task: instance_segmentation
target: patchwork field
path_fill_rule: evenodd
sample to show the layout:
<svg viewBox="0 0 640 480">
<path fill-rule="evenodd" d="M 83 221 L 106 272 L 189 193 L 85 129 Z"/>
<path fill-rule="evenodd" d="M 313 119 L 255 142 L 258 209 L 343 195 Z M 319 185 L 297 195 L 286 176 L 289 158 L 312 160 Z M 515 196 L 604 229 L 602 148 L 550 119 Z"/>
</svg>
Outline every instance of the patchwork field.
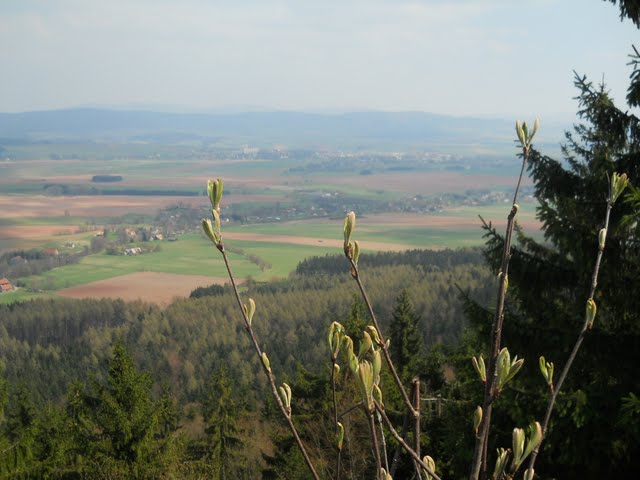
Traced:
<svg viewBox="0 0 640 480">
<path fill-rule="evenodd" d="M 417 248 L 438 249 L 482 245 L 481 215 L 500 229 L 505 224 L 509 203 L 425 208 L 424 199 L 465 198 L 479 191 L 509 191 L 516 179 L 512 173 L 518 161 L 503 163 L 504 168 L 488 168 L 483 161 L 474 169 L 460 168 L 448 170 L 446 165 L 420 166 L 415 172 L 410 163 L 384 172 L 375 168 L 361 173 L 368 160 L 337 158 L 338 171 L 326 166 L 325 156 L 263 160 L 247 158 L 192 158 L 182 161 L 178 154 L 189 150 L 163 147 L 170 160 L 149 152 L 149 145 L 143 148 L 147 157 L 135 157 L 138 146 L 130 144 L 129 151 L 118 145 L 70 145 L 28 147 L 21 159 L 0 161 L 0 253 L 19 249 L 52 248 L 74 252 L 66 246 L 75 244 L 77 251 L 90 244 L 96 230 L 111 224 L 163 227 L 155 219 L 159 210 L 172 207 L 203 209 L 209 202 L 203 194 L 207 177 L 222 177 L 226 183 L 222 208 L 234 221 L 223 224 L 223 234 L 236 278 L 262 281 L 289 276 L 299 262 L 309 256 L 342 253 L 342 216 L 346 208 L 356 208 L 358 217 L 355 235 L 364 252 L 403 250 Z M 117 296 L 127 299 L 137 298 L 166 304 L 176 295 L 185 296 L 195 287 L 225 281 L 226 273 L 220 254 L 198 230 L 198 219 L 182 227 L 176 242 L 161 241 L 159 251 L 130 256 L 96 253 L 83 257 L 80 262 L 22 278 L 11 278 L 22 286 L 18 291 L 0 296 L 1 303 L 54 295 L 75 296 Z M 540 225 L 535 218 L 533 202 L 523 201 L 517 219 L 526 232 L 538 237 Z M 109 194 L 75 195 L 64 193 L 64 188 L 103 189 Z M 123 181 L 92 183 L 92 175 L 119 175 Z M 388 204 L 392 213 L 365 214 Z M 79 158 L 55 158 L 50 149 L 58 148 L 57 156 L 79 155 Z M 355 161 L 353 171 L 346 170 L 343 162 Z M 132 189 L 136 194 L 117 194 Z M 530 185 L 530 179 L 524 179 L 523 186 Z M 246 215 L 252 219 L 243 224 Z"/>
</svg>

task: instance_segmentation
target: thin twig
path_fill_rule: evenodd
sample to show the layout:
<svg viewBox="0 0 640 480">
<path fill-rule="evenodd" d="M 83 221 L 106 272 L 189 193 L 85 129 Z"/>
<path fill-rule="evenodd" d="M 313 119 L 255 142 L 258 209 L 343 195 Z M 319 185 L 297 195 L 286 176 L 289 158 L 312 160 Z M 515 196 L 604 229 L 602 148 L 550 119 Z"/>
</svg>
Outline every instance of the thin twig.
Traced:
<svg viewBox="0 0 640 480">
<path fill-rule="evenodd" d="M 506 294 L 506 282 L 511 254 L 511 242 L 515 218 L 518 209 L 517 200 L 525 165 L 529 157 L 530 147 L 523 147 L 522 165 L 515 190 L 511 209 L 507 219 L 507 224 L 502 253 L 498 294 L 491 336 L 492 342 L 488 373 L 485 385 L 485 391 L 482 409 L 483 413 L 483 418 L 479 427 L 474 449 L 470 480 L 478 480 L 482 469 L 483 477 L 487 467 L 488 437 L 490 430 L 492 406 L 496 396 L 496 386 L 498 373 L 497 358 L 501 347 L 502 329 L 504 317 L 504 309 Z"/>
<path fill-rule="evenodd" d="M 260 347 L 256 336 L 249 321 L 247 314 L 244 309 L 231 267 L 226 254 L 222 240 L 217 246 L 223 257 L 236 299 L 245 323 L 245 328 L 249 334 L 256 352 L 270 385 L 272 394 L 290 429 L 312 475 L 315 480 L 321 480 L 318 475 L 312 462 L 293 422 L 290 414 L 285 407 L 279 394 L 276 387 L 275 378 L 271 371 L 264 363 L 262 359 L 262 351 Z"/>
<path fill-rule="evenodd" d="M 335 370 L 336 364 L 336 359 L 332 357 L 331 383 L 332 393 L 333 412 L 334 420 L 334 430 L 336 439 L 339 431 L 338 422 L 339 422 L 338 417 L 337 405 L 336 388 Z M 341 460 L 341 449 L 336 443 L 336 475 L 335 480 L 340 480 Z"/>
<path fill-rule="evenodd" d="M 430 467 L 426 465 L 423 461 L 398 433 L 394 428 L 391 422 L 387 416 L 383 408 L 376 402 L 375 403 L 376 409 L 381 415 L 394 438 L 396 439 L 403 448 L 412 458 L 415 461 L 430 475 L 432 476 L 434 480 L 442 480 Z"/>
<path fill-rule="evenodd" d="M 417 413 L 414 418 L 414 449 L 419 458 L 421 454 L 420 451 L 420 387 L 420 381 L 417 376 L 413 381 L 413 388 L 414 408 Z M 418 480 L 421 480 L 422 478 L 421 472 L 419 467 L 414 461 L 416 473 Z"/>
<path fill-rule="evenodd" d="M 388 456 L 387 451 L 386 442 L 382 420 L 382 418 L 378 411 L 376 412 L 377 418 L 379 425 L 383 455 L 385 471 L 389 472 Z"/>
<path fill-rule="evenodd" d="M 368 418 L 370 433 L 372 440 L 375 461 L 376 463 L 376 474 L 375 478 L 381 479 L 381 470 L 382 466 L 377 436 L 375 425 L 374 416 L 374 412 L 368 410 L 368 408 L 364 409 L 366 415 Z"/>
<path fill-rule="evenodd" d="M 362 297 L 366 305 L 374 326 L 378 334 L 380 342 L 380 347 L 391 372 L 395 383 L 399 390 L 403 398 L 406 408 L 415 419 L 417 413 L 397 372 L 392 360 L 383 335 L 370 301 L 361 280 L 358 268 L 352 258 L 347 257 L 352 267 L 352 275 L 356 282 L 360 291 Z"/>
<path fill-rule="evenodd" d="M 541 445 L 546 435 L 551 415 L 555 406 L 557 397 L 570 370 L 585 337 L 590 330 L 589 319 L 585 311 L 585 319 L 581 330 L 571 353 L 562 371 L 557 383 L 551 391 L 551 396 L 548 403 L 542 426 L 542 439 L 540 443 L 531 455 L 528 468 L 533 470 L 539 451 Z M 589 295 L 588 299 L 593 299 L 597 285 L 601 261 L 605 246 L 599 247 L 594 268 Z M 608 232 L 610 214 L 613 204 L 610 194 L 607 200 L 607 207 L 605 217 L 604 229 Z"/>
<path fill-rule="evenodd" d="M 392 462 L 391 469 L 390 473 L 392 477 L 394 477 L 399 463 L 400 455 L 402 447 L 399 443 L 396 448 Z M 409 412 L 405 411 L 404 418 L 403 416 L 402 437 L 405 438 L 409 427 Z"/>
</svg>

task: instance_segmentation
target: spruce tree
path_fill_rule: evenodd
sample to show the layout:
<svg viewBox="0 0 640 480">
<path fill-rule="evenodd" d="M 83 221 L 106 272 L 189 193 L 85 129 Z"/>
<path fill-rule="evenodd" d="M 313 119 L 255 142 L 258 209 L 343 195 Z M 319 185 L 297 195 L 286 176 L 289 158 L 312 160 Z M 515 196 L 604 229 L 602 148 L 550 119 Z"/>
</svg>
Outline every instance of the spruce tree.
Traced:
<svg viewBox="0 0 640 480">
<path fill-rule="evenodd" d="M 419 329 L 419 318 L 416 314 L 413 307 L 407 290 L 405 288 L 396 299 L 389 328 L 390 347 L 389 348 L 391 357 L 397 369 L 399 370 L 404 381 L 410 381 L 411 377 L 419 373 L 419 369 L 424 352 L 424 342 Z"/>
<path fill-rule="evenodd" d="M 513 248 L 509 274 L 509 303 L 505 318 L 503 342 L 513 353 L 525 358 L 529 366 L 527 375 L 519 375 L 517 389 L 502 398 L 502 408 L 495 410 L 497 431 L 526 423 L 544 414 L 547 392 L 537 368 L 538 358 L 542 355 L 562 370 L 581 328 L 598 245 L 598 233 L 603 224 L 609 178 L 614 172 L 627 173 L 633 182 L 640 180 L 640 121 L 636 116 L 616 106 L 604 84 L 596 85 L 576 74 L 575 84 L 579 91 L 579 116 L 582 122 L 566 135 L 562 160 L 555 160 L 534 150 L 527 168 L 535 184 L 535 196 L 538 202 L 537 215 L 543 224 L 544 242 L 536 241 L 520 230 L 517 246 Z M 632 200 L 639 194 L 633 191 L 625 199 L 619 199 L 612 212 L 595 300 L 598 306 L 597 320 L 584 342 L 559 398 L 536 469 L 546 476 L 560 478 L 603 478 L 606 474 L 622 479 L 637 468 L 640 445 L 628 439 L 640 438 L 638 406 L 634 400 L 640 391 L 640 377 L 635 370 L 640 360 L 640 246 L 639 210 Z M 499 266 L 503 237 L 487 224 L 487 259 L 496 273 Z M 481 331 L 480 338 L 487 338 L 487 314 L 470 305 L 468 312 L 476 312 L 473 319 Z M 636 420 L 629 423 L 629 414 Z"/>
<path fill-rule="evenodd" d="M 84 453 L 92 465 L 88 468 L 113 469 L 115 475 L 125 475 L 129 478 L 146 478 L 151 476 L 159 453 L 160 445 L 156 442 L 155 435 L 158 423 L 158 409 L 151 395 L 152 381 L 149 374 L 139 372 L 135 366 L 131 356 L 119 342 L 114 346 L 113 355 L 109 362 L 107 379 L 105 383 L 93 381 L 89 389 L 78 389 L 72 394 L 70 407 L 80 435 L 84 438 Z"/>
<path fill-rule="evenodd" d="M 230 380 L 224 368 L 219 368 L 210 379 L 204 404 L 205 431 L 210 437 L 210 444 L 212 448 L 211 457 L 218 480 L 230 479 L 235 476 L 231 468 L 234 450 L 240 447 L 242 443 L 238 436 L 238 430 L 237 425 L 240 409 L 233 396 Z"/>
</svg>

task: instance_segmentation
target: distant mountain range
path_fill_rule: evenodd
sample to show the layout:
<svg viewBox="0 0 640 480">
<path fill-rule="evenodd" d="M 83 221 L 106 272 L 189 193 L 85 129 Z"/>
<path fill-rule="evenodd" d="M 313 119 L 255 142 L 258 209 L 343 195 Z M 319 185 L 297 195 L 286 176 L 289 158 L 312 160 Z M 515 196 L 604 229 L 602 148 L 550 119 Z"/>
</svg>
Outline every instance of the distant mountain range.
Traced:
<svg viewBox="0 0 640 480">
<path fill-rule="evenodd" d="M 336 114 L 325 114 L 282 111 L 209 114 L 152 112 L 85 108 L 17 113 L 0 113 L 0 141 L 144 141 L 164 143 L 193 140 L 214 141 L 230 140 L 239 141 L 244 140 L 253 144 L 268 143 L 306 144 L 310 145 L 373 144 L 489 144 L 509 142 L 514 138 L 514 121 L 510 119 L 459 117 L 420 112 L 359 112 Z M 568 126 L 555 121 L 554 125 L 546 125 L 545 140 L 555 142 L 561 138 L 562 130 Z"/>
</svg>

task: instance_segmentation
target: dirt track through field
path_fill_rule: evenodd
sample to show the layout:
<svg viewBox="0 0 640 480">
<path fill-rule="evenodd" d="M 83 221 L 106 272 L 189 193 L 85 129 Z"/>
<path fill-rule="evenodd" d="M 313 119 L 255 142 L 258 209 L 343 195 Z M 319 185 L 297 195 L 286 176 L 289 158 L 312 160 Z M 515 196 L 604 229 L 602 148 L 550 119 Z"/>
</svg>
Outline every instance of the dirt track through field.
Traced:
<svg viewBox="0 0 640 480">
<path fill-rule="evenodd" d="M 64 289 L 55 292 L 60 295 L 71 298 L 120 298 L 127 301 L 141 300 L 167 307 L 176 297 L 188 297 L 193 289 L 200 287 L 204 287 L 214 284 L 222 285 L 229 280 L 225 277 L 211 277 L 205 276 L 172 274 L 153 272 L 139 272 L 94 282 L 83 285 Z"/>
</svg>

